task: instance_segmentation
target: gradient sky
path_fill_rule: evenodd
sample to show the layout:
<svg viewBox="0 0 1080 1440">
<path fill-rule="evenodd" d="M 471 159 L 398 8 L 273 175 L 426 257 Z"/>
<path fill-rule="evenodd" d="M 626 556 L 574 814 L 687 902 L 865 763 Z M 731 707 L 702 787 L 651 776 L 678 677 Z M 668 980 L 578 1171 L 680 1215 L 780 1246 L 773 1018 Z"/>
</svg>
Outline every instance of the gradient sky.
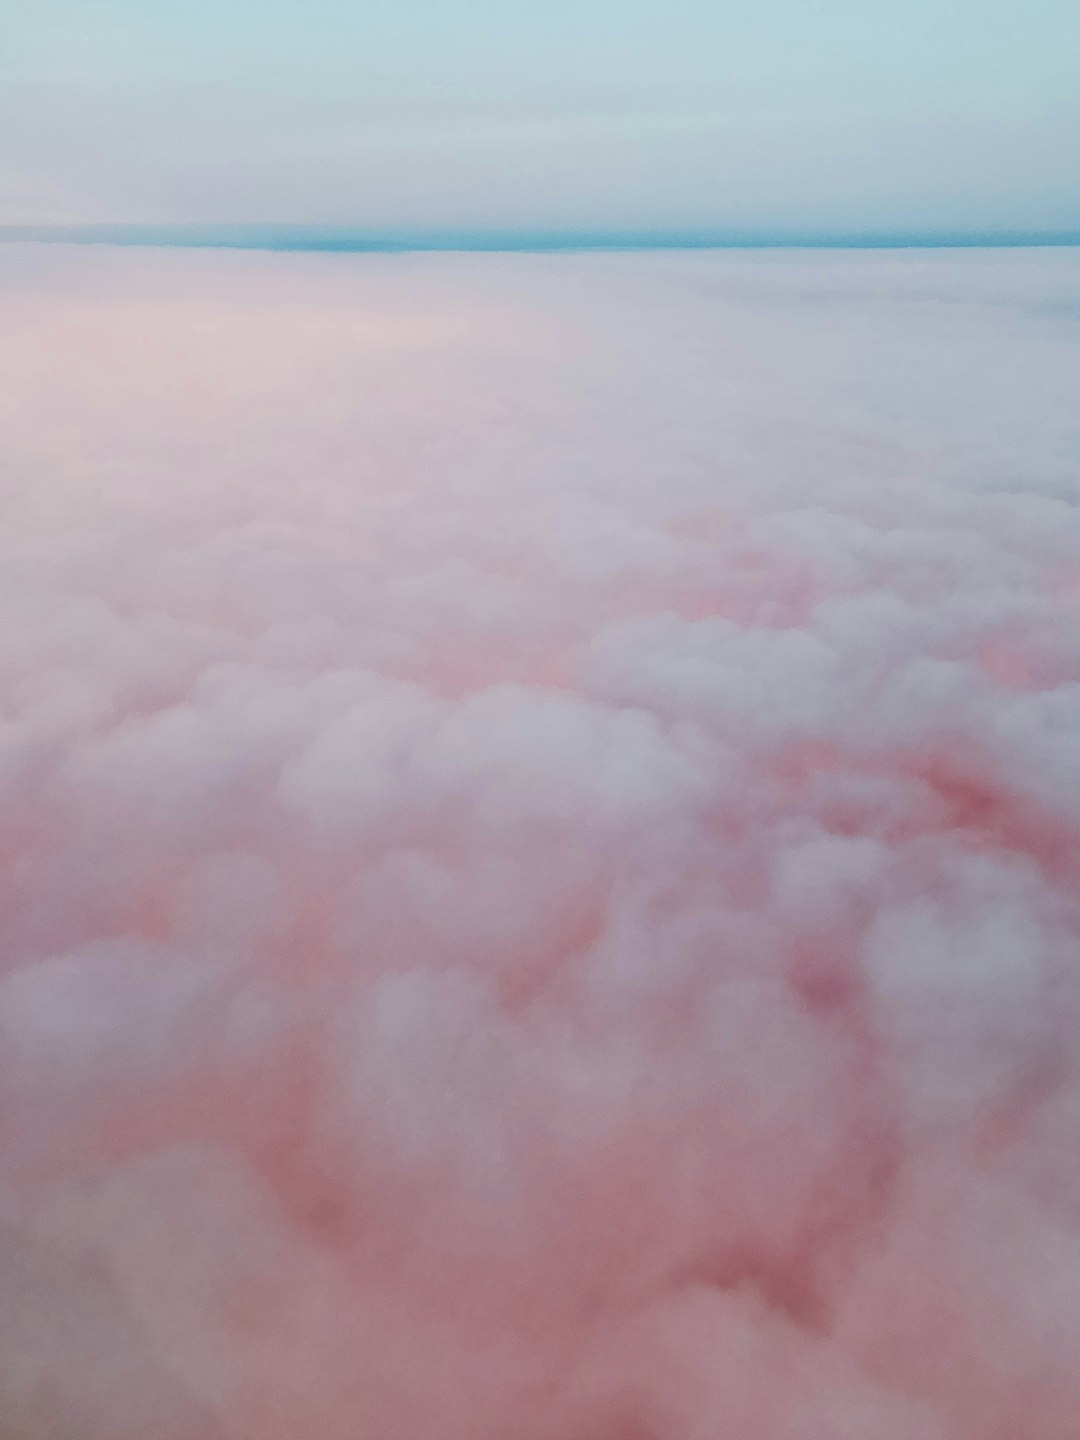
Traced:
<svg viewBox="0 0 1080 1440">
<path fill-rule="evenodd" d="M 904 6 L 853 0 L 500 0 L 203 0 L 0 0 L 0 223 L 279 223 L 409 228 L 731 230 L 822 232 L 1050 232 L 1080 228 L 1080 9 L 1075 0 L 910 0 Z"/>
</svg>

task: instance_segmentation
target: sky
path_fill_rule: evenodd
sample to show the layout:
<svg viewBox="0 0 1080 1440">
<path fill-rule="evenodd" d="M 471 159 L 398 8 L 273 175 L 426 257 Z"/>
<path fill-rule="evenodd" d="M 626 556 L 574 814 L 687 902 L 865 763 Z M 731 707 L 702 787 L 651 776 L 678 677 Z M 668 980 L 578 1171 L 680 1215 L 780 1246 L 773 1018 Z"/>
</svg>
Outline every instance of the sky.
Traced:
<svg viewBox="0 0 1080 1440">
<path fill-rule="evenodd" d="M 141 0 L 0 0 L 0 225 L 273 224 L 426 232 L 644 231 L 670 235 L 700 231 L 765 234 L 1058 233 L 1080 230 L 1080 11 L 1071 0 L 912 0 L 903 6 L 865 0 L 547 0 L 394 0 L 194 0 L 180 6 Z"/>
</svg>

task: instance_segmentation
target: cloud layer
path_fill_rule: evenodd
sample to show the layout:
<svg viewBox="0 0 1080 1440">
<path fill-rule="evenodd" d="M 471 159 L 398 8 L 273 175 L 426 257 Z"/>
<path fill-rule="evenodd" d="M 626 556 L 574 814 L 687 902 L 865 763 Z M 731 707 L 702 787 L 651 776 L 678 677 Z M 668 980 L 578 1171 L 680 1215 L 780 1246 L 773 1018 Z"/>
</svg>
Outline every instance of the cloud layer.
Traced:
<svg viewBox="0 0 1080 1440">
<path fill-rule="evenodd" d="M 1080 1408 L 1080 433 L 1080 259 L 1075 252 L 936 256 L 331 258 L 9 250 L 0 283 L 4 485 L 0 505 L 0 1429 L 19 1440 L 713 1440 L 720 1434 L 774 1440 L 1071 1440 Z"/>
</svg>

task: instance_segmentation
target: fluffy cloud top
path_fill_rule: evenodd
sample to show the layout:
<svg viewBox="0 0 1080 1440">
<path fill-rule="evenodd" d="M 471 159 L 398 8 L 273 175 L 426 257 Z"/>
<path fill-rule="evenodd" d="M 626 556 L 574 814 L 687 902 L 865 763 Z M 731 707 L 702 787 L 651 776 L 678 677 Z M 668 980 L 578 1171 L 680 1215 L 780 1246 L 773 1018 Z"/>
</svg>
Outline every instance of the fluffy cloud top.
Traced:
<svg viewBox="0 0 1080 1440">
<path fill-rule="evenodd" d="M 831 1440 L 1073 1440 L 1080 1400 L 1080 267 L 1076 252 L 930 256 L 335 258 L 9 250 L 0 282 L 0 1155 L 0 1430 L 20 1440 Z"/>
</svg>

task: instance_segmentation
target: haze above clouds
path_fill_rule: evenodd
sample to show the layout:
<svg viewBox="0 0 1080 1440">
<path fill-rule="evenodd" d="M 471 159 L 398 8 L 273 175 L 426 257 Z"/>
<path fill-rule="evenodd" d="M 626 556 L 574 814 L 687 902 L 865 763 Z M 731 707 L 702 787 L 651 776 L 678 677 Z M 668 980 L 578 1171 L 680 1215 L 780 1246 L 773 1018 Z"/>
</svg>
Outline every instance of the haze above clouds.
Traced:
<svg viewBox="0 0 1080 1440">
<path fill-rule="evenodd" d="M 133 0 L 37 0 L 0 9 L 0 224 L 155 223 L 348 225 L 376 232 L 635 232 L 676 236 L 692 232 L 803 235 L 1080 234 L 1076 157 L 1080 150 L 1080 13 L 1072 0 L 956 0 L 948 6 L 917 0 L 894 7 L 848 0 L 812 7 L 789 0 L 622 0 L 527 4 L 522 0 L 406 0 L 350 6 L 341 0 L 192 0 L 181 6 Z"/>
</svg>

